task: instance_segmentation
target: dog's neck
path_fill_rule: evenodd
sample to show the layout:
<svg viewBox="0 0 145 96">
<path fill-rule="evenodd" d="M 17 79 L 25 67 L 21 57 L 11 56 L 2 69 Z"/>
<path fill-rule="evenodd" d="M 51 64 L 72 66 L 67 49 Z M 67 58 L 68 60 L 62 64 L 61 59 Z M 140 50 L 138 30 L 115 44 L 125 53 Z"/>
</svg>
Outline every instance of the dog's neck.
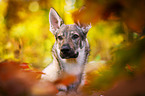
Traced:
<svg viewBox="0 0 145 96">
<path fill-rule="evenodd" d="M 77 62 L 76 58 L 71 58 L 69 59 L 65 59 L 65 63 L 72 64 L 77 64 Z"/>
<path fill-rule="evenodd" d="M 59 59 L 61 63 L 62 62 L 64 64 L 78 64 L 82 65 L 83 64 L 85 60 L 84 60 L 86 56 L 84 55 L 86 54 L 85 51 L 85 47 L 81 48 L 83 49 L 78 49 L 79 54 L 77 58 L 76 58 L 63 59 L 60 57 L 60 53 L 59 55 L 60 51 L 58 47 L 57 50 L 58 51 L 56 51 Z"/>
<path fill-rule="evenodd" d="M 85 59 L 84 61 L 85 57 L 85 50 L 83 49 L 82 48 L 79 52 L 79 56 L 76 58 L 64 59 L 60 59 L 62 63 L 63 68 L 64 66 L 64 71 L 69 74 L 76 75 L 82 74 L 81 73 L 82 71 L 85 64 L 84 65 L 85 61 L 84 63 Z"/>
<path fill-rule="evenodd" d="M 85 43 L 84 41 L 85 45 L 82 49 L 79 49 L 78 53 L 79 51 L 79 54 L 77 58 L 62 59 L 60 56 L 60 52 L 59 48 L 56 47 L 58 47 L 56 43 L 54 44 L 52 52 L 54 53 L 53 59 L 54 58 L 56 59 L 54 59 L 56 64 L 59 64 L 60 70 L 65 71 L 68 73 L 76 75 L 80 73 L 84 68 L 84 66 L 87 60 L 87 58 L 89 54 L 90 48 L 89 50 L 89 45 L 87 39 L 86 39 Z"/>
<path fill-rule="evenodd" d="M 85 48 L 85 47 L 81 49 L 79 49 L 79 54 L 77 58 L 62 59 L 60 56 L 59 52 L 61 51 L 57 48 L 54 50 L 53 51 L 54 55 L 55 54 L 54 58 L 59 58 L 55 61 L 58 65 L 59 63 L 60 70 L 61 70 L 69 74 L 76 75 L 80 74 L 81 73 L 83 69 L 85 64 L 84 64 L 86 60 L 87 56 L 86 58 Z"/>
</svg>

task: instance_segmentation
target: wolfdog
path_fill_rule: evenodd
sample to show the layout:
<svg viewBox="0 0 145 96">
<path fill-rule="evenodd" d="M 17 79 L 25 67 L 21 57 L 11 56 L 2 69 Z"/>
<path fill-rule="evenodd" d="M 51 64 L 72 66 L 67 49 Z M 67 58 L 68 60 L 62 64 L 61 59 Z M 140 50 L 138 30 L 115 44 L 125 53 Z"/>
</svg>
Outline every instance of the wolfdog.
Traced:
<svg viewBox="0 0 145 96">
<path fill-rule="evenodd" d="M 46 67 L 43 71 L 45 74 L 41 76 L 42 81 L 43 80 L 47 80 L 51 82 L 54 82 L 62 78 L 64 74 L 75 76 L 76 78 L 72 83 L 62 88 L 61 87 L 57 89 L 68 91 L 71 90 L 77 90 L 80 85 L 82 84 L 83 80 L 84 68 L 87 61 L 88 56 L 90 51 L 88 41 L 86 37 L 88 32 L 91 27 L 91 25 L 89 24 L 81 24 L 79 21 L 74 23 L 74 24 L 69 25 L 65 25 L 63 20 L 62 19 L 55 10 L 56 9 L 51 8 L 49 14 L 50 31 L 52 32 L 55 37 L 56 40 L 54 45 L 53 46 L 52 50 L 53 62 Z"/>
</svg>

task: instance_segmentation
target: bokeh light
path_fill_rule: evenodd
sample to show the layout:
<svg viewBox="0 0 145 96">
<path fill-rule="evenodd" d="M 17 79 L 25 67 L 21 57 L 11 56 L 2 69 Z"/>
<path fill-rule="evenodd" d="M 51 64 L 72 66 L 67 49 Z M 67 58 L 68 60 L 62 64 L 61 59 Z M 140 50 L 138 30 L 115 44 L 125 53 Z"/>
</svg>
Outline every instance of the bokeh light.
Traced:
<svg viewBox="0 0 145 96">
<path fill-rule="evenodd" d="M 30 3 L 29 6 L 29 10 L 33 12 L 35 12 L 39 10 L 39 3 L 36 1 L 34 1 Z"/>
</svg>

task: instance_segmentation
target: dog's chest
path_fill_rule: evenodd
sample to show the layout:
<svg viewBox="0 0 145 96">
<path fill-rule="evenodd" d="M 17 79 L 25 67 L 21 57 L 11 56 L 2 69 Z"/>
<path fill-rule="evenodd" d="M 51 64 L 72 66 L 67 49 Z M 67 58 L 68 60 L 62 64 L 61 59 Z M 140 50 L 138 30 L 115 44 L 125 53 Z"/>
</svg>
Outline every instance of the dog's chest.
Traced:
<svg viewBox="0 0 145 96">
<path fill-rule="evenodd" d="M 61 60 L 63 64 L 64 70 L 66 73 L 73 75 L 77 75 L 81 74 L 82 70 L 83 72 L 84 64 L 85 59 L 84 61 L 85 57 L 84 47 L 81 51 L 80 49 L 79 56 L 77 58 L 73 59 L 63 59 Z"/>
<path fill-rule="evenodd" d="M 65 63 L 63 64 L 64 70 L 67 74 L 75 75 L 79 75 L 82 71 L 82 67 L 83 69 L 82 65 L 78 64 L 70 63 Z"/>
</svg>

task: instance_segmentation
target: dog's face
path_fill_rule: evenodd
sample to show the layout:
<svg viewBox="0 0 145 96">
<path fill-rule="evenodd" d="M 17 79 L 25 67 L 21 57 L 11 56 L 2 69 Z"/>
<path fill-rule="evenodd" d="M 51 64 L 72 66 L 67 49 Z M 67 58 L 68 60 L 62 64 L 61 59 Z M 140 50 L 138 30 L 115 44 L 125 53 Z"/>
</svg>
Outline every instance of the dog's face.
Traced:
<svg viewBox="0 0 145 96">
<path fill-rule="evenodd" d="M 65 59 L 70 58 L 77 58 L 79 54 L 79 48 L 80 50 L 83 46 L 83 42 L 86 37 L 86 35 L 82 33 L 80 29 L 78 29 L 78 26 L 74 24 L 75 25 L 62 25 L 60 29 L 58 31 L 56 35 L 55 34 L 57 45 L 58 43 L 58 47 L 60 50 L 60 56 L 63 58 L 67 58 Z"/>
<path fill-rule="evenodd" d="M 50 31 L 54 34 L 56 39 L 57 49 L 58 53 L 62 59 L 77 58 L 79 54 L 79 50 L 83 48 L 85 43 L 84 43 L 86 39 L 86 35 L 90 27 L 91 26 L 83 27 L 78 26 L 78 24 L 66 25 L 63 23 L 63 21 L 58 14 L 52 7 L 50 10 L 49 17 L 50 27 Z"/>
</svg>

